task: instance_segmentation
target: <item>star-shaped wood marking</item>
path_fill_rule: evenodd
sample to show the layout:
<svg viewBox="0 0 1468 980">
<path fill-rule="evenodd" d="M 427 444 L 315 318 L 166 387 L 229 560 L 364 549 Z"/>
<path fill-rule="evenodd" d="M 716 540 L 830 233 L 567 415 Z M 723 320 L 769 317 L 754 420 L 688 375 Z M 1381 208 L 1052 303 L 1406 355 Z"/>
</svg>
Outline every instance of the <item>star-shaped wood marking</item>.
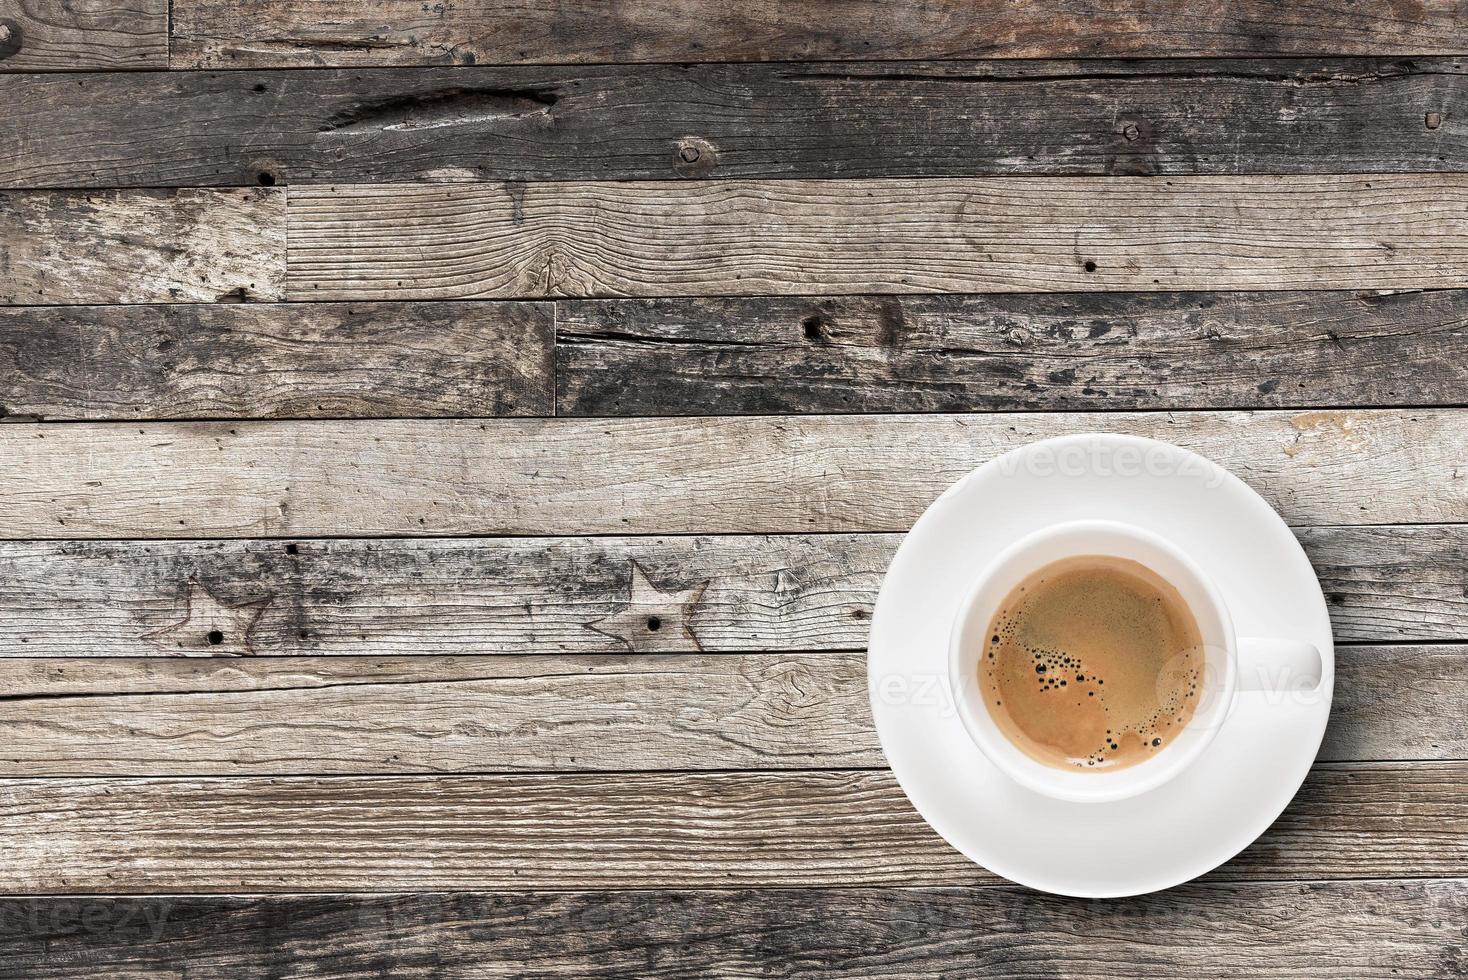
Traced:
<svg viewBox="0 0 1468 980">
<path fill-rule="evenodd" d="M 272 600 L 272 596 L 244 603 L 229 605 L 222 602 L 206 588 L 193 579 L 188 582 L 183 620 L 142 636 L 161 649 L 172 652 L 243 656 L 254 654 L 251 644 L 251 632 Z"/>
<path fill-rule="evenodd" d="M 612 614 L 584 625 L 589 629 L 621 641 L 633 652 L 677 652 L 702 649 L 691 625 L 692 615 L 709 583 L 705 581 L 685 590 L 663 591 L 652 584 L 636 561 L 632 559 L 627 605 Z"/>
</svg>

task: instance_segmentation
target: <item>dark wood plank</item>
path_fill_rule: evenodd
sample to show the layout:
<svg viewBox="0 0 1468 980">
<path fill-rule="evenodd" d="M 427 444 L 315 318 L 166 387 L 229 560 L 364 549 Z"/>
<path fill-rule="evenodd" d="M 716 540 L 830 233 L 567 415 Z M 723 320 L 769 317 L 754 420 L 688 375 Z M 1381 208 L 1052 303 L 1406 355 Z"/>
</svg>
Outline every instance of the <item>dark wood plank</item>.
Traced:
<svg viewBox="0 0 1468 980">
<path fill-rule="evenodd" d="M 0 72 L 60 72 L 133 70 L 168 67 L 169 52 L 169 5 L 167 0 L 11 0 L 0 7 Z"/>
<path fill-rule="evenodd" d="M 0 186 L 83 187 L 487 179 L 546 180 L 718 177 L 886 177 L 907 176 L 1428 172 L 1468 170 L 1468 120 L 1449 111 L 1465 64 L 1448 59 L 1236 61 L 1214 59 L 1178 62 L 1043 62 L 484 68 L 115 74 L 79 79 L 37 75 L 7 81 L 10 110 L 0 118 Z M 1425 123 L 1429 110 L 1440 115 L 1435 129 Z"/>
<path fill-rule="evenodd" d="M 281 299 L 285 276 L 286 208 L 284 189 L 258 188 L 245 189 L 115 190 L 90 191 L 0 191 L 0 271 L 0 304 L 34 304 L 225 302 Z"/>
<path fill-rule="evenodd" d="M 1140 975 L 1199 980 L 1233 975 L 1300 979 L 1462 976 L 1460 924 L 1468 914 L 1468 885 L 1459 879 L 1234 885 L 1212 880 L 1129 900 L 1079 901 L 1009 887 L 893 889 L 850 888 L 587 892 L 422 893 L 409 895 L 82 897 L 0 900 L 0 976 L 29 980 L 72 980 L 82 974 L 174 979 L 185 962 L 190 980 L 297 975 L 323 979 L 374 976 L 508 978 L 582 977 L 873 978 L 982 975 L 990 980 L 1033 980 L 1037 977 L 1131 980 Z"/>
<path fill-rule="evenodd" d="M 3 536 L 20 539 L 327 536 L 905 531 L 937 495 L 985 460 L 1043 437 L 1101 431 L 1151 436 L 1194 450 L 1246 479 L 1291 524 L 1458 523 L 1468 519 L 1468 481 L 1461 477 L 1468 451 L 1468 413 L 1449 409 L 1282 412 L 1185 412 L 756 417 L 673 419 L 561 419 L 26 424 L 0 425 L 0 456 L 27 479 L 2 485 Z M 160 474 L 170 474 L 166 493 L 160 493 Z"/>
<path fill-rule="evenodd" d="M 335 656 L 419 656 L 800 651 L 863 650 L 877 589 L 901 537 L 896 534 L 806 534 L 782 536 L 704 536 L 608 538 L 0 542 L 0 656 L 43 658 L 182 655 Z M 1296 532 L 1320 576 L 1338 643 L 1468 642 L 1468 524 L 1411 526 L 1298 528 Z"/>
<path fill-rule="evenodd" d="M 552 414 L 554 312 L 547 303 L 464 303 L 421 304 L 197 305 L 34 307 L 0 308 L 0 413 L 41 419 L 85 419 L 532 416 Z"/>
<path fill-rule="evenodd" d="M 563 415 L 659 415 L 941 411 L 1338 405 L 1463 405 L 1468 398 L 1468 290 L 1386 294 L 1351 292 L 1269 293 L 1119 293 L 941 296 L 707 298 L 562 301 L 557 308 L 557 412 Z"/>
<path fill-rule="evenodd" d="M 1086 177 L 575 182 L 303 186 L 292 188 L 289 206 L 289 297 L 302 300 L 413 299 L 478 297 L 615 296 L 1243 289 L 1407 289 L 1468 286 L 1468 174 L 1374 176 Z"/>
<path fill-rule="evenodd" d="M 0 776 L 200 776 L 678 770 L 881 768 L 885 763 L 870 715 L 863 653 L 630 656 L 337 658 L 0 659 L 0 719 L 6 734 Z M 1319 758 L 1331 761 L 1468 759 L 1468 723 L 1460 709 L 1468 700 L 1468 646 L 1340 648 L 1333 715 Z"/>
<path fill-rule="evenodd" d="M 787 885 L 966 885 L 997 880 L 937 838 L 886 771 L 638 774 L 194 779 L 40 779 L 0 781 L 1 890 L 13 894 L 396 891 L 431 889 L 551 889 Z M 1217 880 L 1324 879 L 1375 877 L 1456 877 L 1468 875 L 1468 763 L 1318 765 L 1289 809 L 1261 839 L 1215 875 Z"/>
<path fill-rule="evenodd" d="M 388 0 L 365 7 L 352 0 L 317 0 L 305 6 L 285 0 L 261 0 L 245 8 L 225 0 L 176 0 L 173 9 L 174 67 L 346 66 L 531 62 L 662 62 L 782 60 L 1164 56 L 1239 56 L 1335 54 L 1413 55 L 1464 52 L 1461 4 L 1455 0 L 1427 0 L 1298 6 L 1260 0 L 1229 3 L 1144 4 L 1125 0 L 1044 0 L 1017 4 L 998 0 L 904 6 L 899 17 L 883 0 L 837 0 L 813 5 L 764 0 L 733 4 L 709 0 L 625 0 L 611 5 L 593 0 L 559 0 L 551 4 L 513 5 L 497 0 L 424 9 L 419 0 Z"/>
</svg>

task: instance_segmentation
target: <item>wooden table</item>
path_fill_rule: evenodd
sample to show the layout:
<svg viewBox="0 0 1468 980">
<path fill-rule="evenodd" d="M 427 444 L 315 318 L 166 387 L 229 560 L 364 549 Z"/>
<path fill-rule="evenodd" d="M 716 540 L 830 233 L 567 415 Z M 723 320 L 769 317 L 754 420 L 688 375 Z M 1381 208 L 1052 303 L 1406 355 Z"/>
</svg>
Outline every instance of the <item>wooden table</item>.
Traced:
<svg viewBox="0 0 1468 980">
<path fill-rule="evenodd" d="M 854 976 L 1407 978 L 1468 976 L 1468 10 L 1460 0 L 1361 3 L 658 0 L 438 3 L 415 0 L 0 0 L 0 406 L 0 789 L 0 974 L 6 977 Z M 1323 581 L 1338 643 L 1337 705 L 1318 764 L 1294 804 L 1258 843 L 1200 882 L 1137 900 L 1086 903 L 1019 890 L 966 861 L 927 829 L 885 768 L 868 709 L 863 654 L 874 594 L 903 532 L 941 489 L 995 453 L 1040 437 L 1092 429 L 1152 435 L 1205 453 L 1245 479 L 1294 527 Z"/>
</svg>

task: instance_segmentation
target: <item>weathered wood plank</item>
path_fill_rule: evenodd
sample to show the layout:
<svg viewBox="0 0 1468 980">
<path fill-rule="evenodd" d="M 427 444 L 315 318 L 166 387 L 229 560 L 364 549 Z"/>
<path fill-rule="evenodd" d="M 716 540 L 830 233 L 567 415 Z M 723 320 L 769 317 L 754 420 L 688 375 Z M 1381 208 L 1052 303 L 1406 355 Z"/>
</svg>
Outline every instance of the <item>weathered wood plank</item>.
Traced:
<svg viewBox="0 0 1468 980">
<path fill-rule="evenodd" d="M 941 841 L 911 806 L 889 772 L 803 772 L 387 777 L 77 780 L 0 780 L 0 838 L 8 858 L 0 868 L 0 888 L 11 894 L 275 891 L 634 888 L 765 885 L 963 885 L 996 880 Z M 1468 765 L 1463 762 L 1317 766 L 1291 807 L 1261 839 L 1214 876 L 1219 880 L 1463 876 L 1468 870 Z"/>
<path fill-rule="evenodd" d="M 1341 641 L 1463 639 L 1468 628 L 1468 528 L 1457 526 L 1421 527 L 1403 535 L 1395 528 L 1301 528 L 1296 533 L 1320 579 L 1331 613 L 1334 636 Z"/>
<path fill-rule="evenodd" d="M 326 978 L 450 976 L 467 978 L 622 977 L 873 978 L 982 975 L 993 980 L 1032 980 L 1040 976 L 1127 980 L 1143 975 L 1199 980 L 1228 976 L 1377 978 L 1453 976 L 1461 959 L 1459 926 L 1468 913 L 1468 885 L 1459 879 L 1234 885 L 1212 880 L 1122 902 L 1071 900 L 1008 887 L 893 889 L 849 888 L 578 892 L 421 893 L 412 895 L 75 897 L 0 900 L 0 975 L 31 980 L 72 980 L 80 974 L 175 979 L 183 962 L 192 980 L 295 975 Z"/>
<path fill-rule="evenodd" d="M 0 9 L 0 72 L 58 72 L 134 70 L 167 67 L 169 54 L 169 5 L 167 0 L 8 0 Z"/>
<path fill-rule="evenodd" d="M 1035 62 L 548 68 L 431 68 L 365 72 L 352 70 L 115 74 L 84 79 L 39 75 L 6 81 L 11 110 L 0 118 L 0 186 L 83 187 L 486 179 L 547 180 L 719 177 L 856 177 L 1018 175 L 1448 172 L 1468 170 L 1468 122 L 1448 111 L 1466 68 L 1459 60 L 1342 60 L 1232 61 L 1213 59 L 1181 62 Z M 1426 126 L 1428 111 L 1438 112 L 1437 127 Z"/>
<path fill-rule="evenodd" d="M 288 295 L 294 299 L 704 295 L 1228 289 L 1406 289 L 1468 286 L 1468 175 L 1427 174 L 1358 177 L 998 178 L 903 180 L 733 180 L 694 182 L 508 183 L 306 186 L 293 188 L 290 200 Z"/>
<path fill-rule="evenodd" d="M 0 455 L 16 478 L 0 488 L 5 536 L 12 538 L 341 536 L 471 534 L 742 533 L 906 530 L 932 499 L 976 465 L 1010 448 L 1056 434 L 1110 431 L 1157 437 L 1195 450 L 1246 479 L 1293 524 L 1463 522 L 1468 512 L 1468 412 L 1431 409 L 1286 413 L 1116 413 L 700 418 L 696 419 L 353 421 L 0 425 Z"/>
<path fill-rule="evenodd" d="M 1017 4 L 1000 1 L 904 6 L 900 17 L 883 0 L 840 0 L 813 5 L 764 0 L 735 4 L 706 0 L 625 0 L 614 5 L 585 0 L 514 6 L 496 0 L 426 9 L 416 0 L 388 0 L 366 7 L 351 0 L 318 0 L 306 6 L 284 0 L 261 0 L 246 9 L 225 0 L 175 0 L 172 33 L 174 67 L 342 66 L 551 62 L 568 63 L 960 58 L 1242 56 L 1337 54 L 1412 55 L 1464 52 L 1461 5 L 1454 0 L 1298 7 L 1262 0 L 1220 4 L 1066 0 Z"/>
<path fill-rule="evenodd" d="M 0 542 L 0 657 L 140 657 L 168 655 L 452 656 L 493 654 L 850 651 L 864 648 L 876 593 L 901 536 L 894 534 L 806 534 L 773 536 L 703 536 L 608 538 Z M 1468 642 L 1468 525 L 1299 528 L 1296 532 L 1320 575 L 1337 642 Z"/>
<path fill-rule="evenodd" d="M 48 419 L 99 419 L 454 416 L 540 416 L 552 414 L 554 312 L 547 303 L 464 303 L 435 304 L 271 304 L 38 307 L 0 307 L 0 412 Z"/>
<path fill-rule="evenodd" d="M 879 767 L 884 764 L 869 714 L 864 655 L 390 658 L 0 661 L 0 726 L 5 730 L 0 775 L 212 775 L 440 772 L 601 771 Z"/>
<path fill-rule="evenodd" d="M 11 656 L 145 656 L 163 654 L 446 656 L 465 654 L 752 652 L 767 650 L 854 650 L 864 648 L 872 605 L 899 538 L 895 535 L 792 535 L 788 536 L 372 540 L 91 542 L 8 542 L 0 545 L 0 654 Z M 1399 567 L 1379 590 L 1431 597 L 1468 577 L 1460 559 L 1457 575 L 1443 566 L 1441 590 L 1419 591 L 1432 571 Z M 1436 620 L 1435 632 L 1468 631 L 1468 609 L 1452 620 Z M 1391 549 L 1416 541 L 1410 529 Z M 1381 607 L 1394 608 L 1391 597 L 1377 597 Z M 1415 602 L 1401 618 L 1416 618 Z"/>
<path fill-rule="evenodd" d="M 286 206 L 284 189 L 217 189 L 0 192 L 0 270 L 0 304 L 34 304 L 217 302 L 282 299 L 285 275 Z"/>
<path fill-rule="evenodd" d="M 663 415 L 1048 409 L 1281 407 L 1295 405 L 1462 405 L 1468 399 L 1468 290 L 1384 294 L 1352 292 L 1264 293 L 1120 293 L 940 296 L 704 298 L 560 301 L 557 312 L 557 412 L 564 415 Z"/>
<path fill-rule="evenodd" d="M 803 654 L 414 658 L 0 659 L 0 723 L 6 732 L 0 776 L 197 776 L 677 770 L 880 768 L 886 765 L 870 717 L 864 654 Z M 1468 647 L 1341 647 L 1333 712 L 1321 760 L 1364 761 L 1468 758 L 1468 726 L 1460 707 L 1468 701 Z"/>
<path fill-rule="evenodd" d="M 1336 678 L 1330 723 L 1319 758 L 1334 760 L 1379 759 L 1395 760 L 1468 758 L 1468 719 L 1462 710 L 1468 703 L 1468 649 L 1456 646 L 1431 646 L 1347 647 L 1337 647 Z"/>
</svg>

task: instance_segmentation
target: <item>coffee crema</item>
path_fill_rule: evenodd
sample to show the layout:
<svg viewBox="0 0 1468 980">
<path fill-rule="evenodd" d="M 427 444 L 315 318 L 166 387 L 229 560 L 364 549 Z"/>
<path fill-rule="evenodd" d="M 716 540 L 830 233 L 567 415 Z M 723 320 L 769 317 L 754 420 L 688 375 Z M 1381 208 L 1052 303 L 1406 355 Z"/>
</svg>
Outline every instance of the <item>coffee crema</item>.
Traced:
<svg viewBox="0 0 1468 980">
<path fill-rule="evenodd" d="M 1025 754 L 1049 766 L 1090 771 L 1112 771 L 1139 763 L 1161 751 L 1189 723 L 1199 701 L 1205 660 L 1201 635 L 1194 616 L 1177 590 L 1152 570 L 1135 561 L 1109 556 L 1077 556 L 1051 563 L 1028 576 L 1007 595 L 989 625 L 978 675 L 987 709 L 1002 733 Z"/>
</svg>

